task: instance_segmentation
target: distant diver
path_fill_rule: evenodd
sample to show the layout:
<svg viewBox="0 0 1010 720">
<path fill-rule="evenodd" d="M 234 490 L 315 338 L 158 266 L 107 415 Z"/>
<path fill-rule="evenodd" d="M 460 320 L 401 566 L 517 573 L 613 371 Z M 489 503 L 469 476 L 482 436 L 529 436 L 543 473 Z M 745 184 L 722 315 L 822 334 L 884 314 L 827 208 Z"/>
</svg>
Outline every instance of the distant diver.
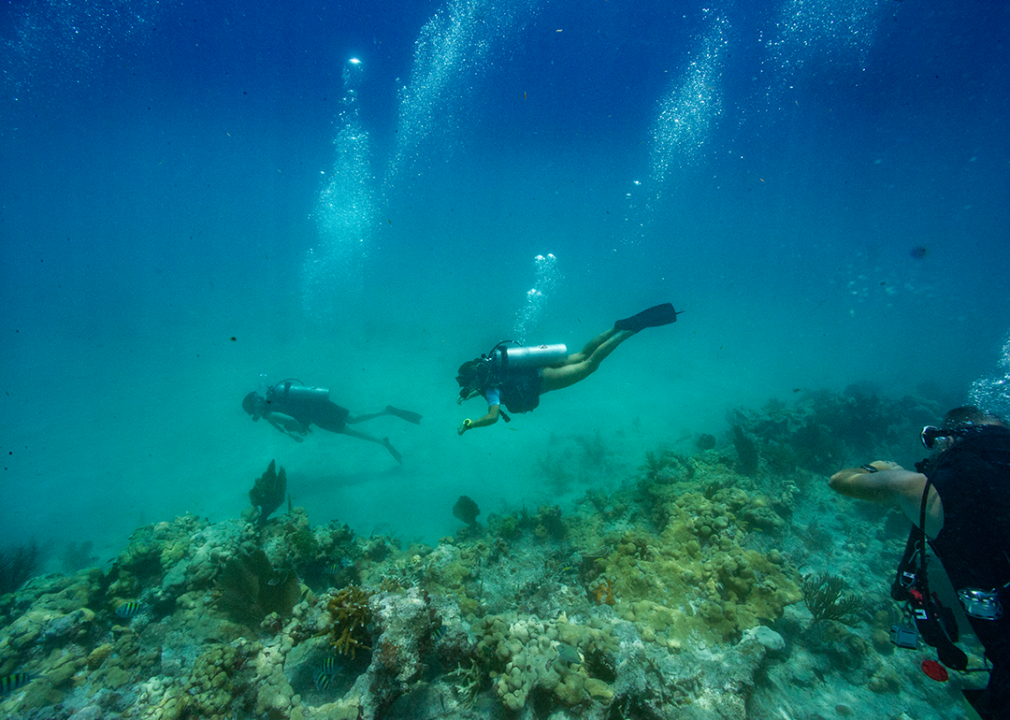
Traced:
<svg viewBox="0 0 1010 720">
<path fill-rule="evenodd" d="M 510 340 L 499 343 L 489 353 L 461 365 L 456 379 L 461 388 L 456 404 L 482 395 L 488 404 L 488 414 L 474 420 L 466 419 L 456 430 L 461 437 L 466 431 L 495 424 L 501 415 L 507 423 L 511 419 L 501 406 L 513 413 L 530 412 L 538 406 L 540 395 L 572 385 L 588 377 L 616 347 L 642 329 L 675 323 L 678 313 L 670 303 L 655 306 L 629 318 L 618 320 L 612 328 L 594 338 L 579 352 L 568 355 L 564 344 L 529 347 L 509 347 Z"/>
<path fill-rule="evenodd" d="M 254 422 L 264 417 L 275 429 L 301 443 L 313 424 L 325 430 L 383 445 L 398 463 L 402 463 L 402 457 L 386 437 L 380 439 L 363 432 L 349 428 L 349 425 L 388 415 L 394 416 L 414 424 L 419 424 L 423 416 L 416 413 L 388 406 L 383 411 L 362 415 L 352 416 L 349 410 L 329 401 L 329 389 L 319 387 L 310 387 L 297 380 L 289 379 L 280 382 L 268 389 L 264 396 L 257 392 L 249 392 L 243 400 L 242 407 L 252 418 Z"/>
</svg>

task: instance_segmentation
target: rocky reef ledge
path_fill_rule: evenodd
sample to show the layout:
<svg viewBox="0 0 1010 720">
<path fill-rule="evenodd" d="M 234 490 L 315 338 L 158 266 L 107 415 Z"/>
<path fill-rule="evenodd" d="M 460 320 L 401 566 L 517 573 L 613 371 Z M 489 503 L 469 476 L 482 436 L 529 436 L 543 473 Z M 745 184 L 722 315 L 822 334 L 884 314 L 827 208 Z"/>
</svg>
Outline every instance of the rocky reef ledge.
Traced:
<svg viewBox="0 0 1010 720">
<path fill-rule="evenodd" d="M 744 718 L 747 697 L 767 652 L 783 649 L 784 641 L 775 631 L 755 624 L 728 643 L 690 639 L 691 607 L 667 607 L 645 596 L 616 599 L 636 582 L 621 568 L 634 566 L 634 543 L 622 543 L 608 555 L 581 558 L 568 541 L 518 537 L 511 544 L 493 537 L 399 550 L 387 538 L 355 539 L 346 528 L 330 525 L 302 535 L 304 515 L 298 508 L 260 532 L 256 525 L 238 519 L 214 524 L 189 516 L 139 529 L 108 574 L 93 568 L 73 575 L 35 578 L 17 593 L 2 598 L 1 673 L 27 672 L 32 679 L 0 701 L 0 711 L 7 718 L 141 718 L 145 720 L 193 718 L 333 718 L 427 717 L 434 710 L 457 718 L 524 710 L 605 718 L 617 707 L 621 716 L 658 716 L 691 710 L 685 717 Z M 271 604 L 260 590 L 286 584 L 296 555 L 309 549 L 314 556 L 301 564 L 307 577 L 355 580 L 341 587 L 314 589 L 299 580 L 294 605 Z M 579 583 L 588 566 L 599 582 L 613 587 L 605 597 Z M 261 568 L 250 560 L 259 551 L 268 558 Z M 237 558 L 242 572 L 226 570 Z"/>
</svg>

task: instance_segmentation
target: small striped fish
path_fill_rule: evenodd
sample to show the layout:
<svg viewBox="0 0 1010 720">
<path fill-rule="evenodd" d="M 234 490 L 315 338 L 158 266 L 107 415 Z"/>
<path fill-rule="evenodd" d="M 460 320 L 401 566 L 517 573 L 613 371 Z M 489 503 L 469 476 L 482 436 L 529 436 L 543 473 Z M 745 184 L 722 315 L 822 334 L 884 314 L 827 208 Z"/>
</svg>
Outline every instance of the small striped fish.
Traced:
<svg viewBox="0 0 1010 720">
<path fill-rule="evenodd" d="M 143 604 L 136 600 L 132 600 L 124 603 L 115 609 L 115 614 L 121 618 L 128 619 L 133 617 L 139 613 L 143 607 Z"/>
<path fill-rule="evenodd" d="M 332 675 L 331 675 L 323 671 L 316 674 L 314 680 L 315 686 L 318 691 L 323 691 L 328 688 L 332 680 Z"/>
<path fill-rule="evenodd" d="M 332 676 L 336 674 L 336 658 L 333 656 L 328 656 L 323 662 L 321 668 L 321 672 L 326 674 Z"/>
<path fill-rule="evenodd" d="M 342 558 L 338 561 L 327 565 L 324 569 L 324 573 L 328 575 L 337 575 L 339 574 L 348 567 L 352 566 L 354 564 L 347 558 Z"/>
<path fill-rule="evenodd" d="M 15 691 L 28 684 L 32 678 L 28 673 L 22 672 L 15 672 L 0 679 L 0 696 L 4 696 Z"/>
</svg>

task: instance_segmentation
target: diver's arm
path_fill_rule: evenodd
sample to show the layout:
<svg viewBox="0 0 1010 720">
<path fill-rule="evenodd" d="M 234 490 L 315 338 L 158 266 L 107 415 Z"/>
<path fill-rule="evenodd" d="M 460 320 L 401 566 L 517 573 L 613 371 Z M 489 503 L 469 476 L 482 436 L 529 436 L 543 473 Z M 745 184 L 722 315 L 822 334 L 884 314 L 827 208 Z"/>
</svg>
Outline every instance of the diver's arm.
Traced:
<svg viewBox="0 0 1010 720">
<path fill-rule="evenodd" d="M 846 468 L 833 475 L 829 481 L 829 488 L 845 496 L 868 501 L 897 504 L 898 489 L 896 483 L 900 473 L 908 473 L 895 464 L 878 461 L 876 463 L 855 468 Z"/>
<path fill-rule="evenodd" d="M 488 413 L 484 416 L 475 420 L 469 420 L 458 426 L 457 432 L 461 436 L 468 430 L 480 427 L 490 426 L 498 422 L 499 414 L 500 404 L 494 404 L 489 406 Z"/>
<path fill-rule="evenodd" d="M 858 499 L 891 504 L 901 510 L 917 527 L 920 523 L 921 503 L 927 477 L 920 473 L 906 470 L 894 463 L 878 462 L 871 464 L 877 471 L 869 473 L 865 467 L 844 469 L 831 477 L 828 485 L 839 494 Z M 926 532 L 934 538 L 943 525 L 943 512 L 938 493 L 931 486 L 927 510 Z"/>
<path fill-rule="evenodd" d="M 304 436 L 309 432 L 309 428 L 293 417 L 282 413 L 274 412 L 270 412 L 263 416 L 270 424 L 283 434 L 287 435 L 298 442 L 302 442 Z"/>
</svg>

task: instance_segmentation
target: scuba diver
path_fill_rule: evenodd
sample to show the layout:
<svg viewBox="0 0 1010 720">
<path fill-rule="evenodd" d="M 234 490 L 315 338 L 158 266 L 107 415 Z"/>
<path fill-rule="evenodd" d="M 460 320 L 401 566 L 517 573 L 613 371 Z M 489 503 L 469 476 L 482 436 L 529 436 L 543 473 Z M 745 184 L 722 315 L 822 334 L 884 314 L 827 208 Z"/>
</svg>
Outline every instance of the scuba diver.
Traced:
<svg viewBox="0 0 1010 720">
<path fill-rule="evenodd" d="M 329 389 L 306 386 L 298 380 L 288 379 L 270 387 L 263 396 L 257 392 L 249 392 L 242 401 L 242 407 L 252 418 L 254 422 L 264 417 L 275 429 L 301 443 L 313 424 L 325 430 L 383 445 L 398 463 L 402 464 L 402 456 L 392 445 L 387 437 L 380 439 L 347 426 L 390 414 L 417 425 L 423 417 L 417 413 L 388 406 L 382 411 L 364 415 L 352 416 L 349 411 L 329 400 Z"/>
<path fill-rule="evenodd" d="M 513 413 L 530 412 L 538 406 L 541 394 L 567 387 L 588 377 L 615 348 L 640 330 L 674 323 L 678 314 L 669 302 L 648 309 L 632 317 L 617 321 L 613 327 L 593 339 L 579 352 L 568 355 L 564 344 L 533 347 L 507 347 L 512 341 L 504 341 L 495 346 L 491 352 L 461 365 L 456 379 L 461 388 L 456 404 L 482 395 L 488 403 L 488 414 L 474 420 L 466 419 L 456 430 L 461 437 L 467 430 L 494 425 L 500 416 L 508 423 L 511 417 L 500 406 Z"/>
<path fill-rule="evenodd" d="M 829 487 L 845 496 L 896 505 L 914 524 L 891 591 L 893 599 L 909 603 L 916 628 L 892 627 L 892 640 L 901 647 L 916 648 L 919 636 L 938 651 L 938 659 L 949 668 L 967 672 L 968 656 L 954 644 L 958 638 L 956 621 L 950 609 L 943 607 L 929 589 L 926 569 L 926 544 L 942 563 L 991 666 L 987 688 L 962 690 L 967 700 L 984 720 L 1010 718 L 1010 617 L 1006 614 L 1010 607 L 1010 429 L 1003 420 L 969 405 L 949 411 L 939 428 L 928 426 L 921 432 L 922 443 L 933 455 L 916 465 L 916 473 L 891 462 L 876 461 L 863 467 L 843 469 L 830 478 Z"/>
</svg>

